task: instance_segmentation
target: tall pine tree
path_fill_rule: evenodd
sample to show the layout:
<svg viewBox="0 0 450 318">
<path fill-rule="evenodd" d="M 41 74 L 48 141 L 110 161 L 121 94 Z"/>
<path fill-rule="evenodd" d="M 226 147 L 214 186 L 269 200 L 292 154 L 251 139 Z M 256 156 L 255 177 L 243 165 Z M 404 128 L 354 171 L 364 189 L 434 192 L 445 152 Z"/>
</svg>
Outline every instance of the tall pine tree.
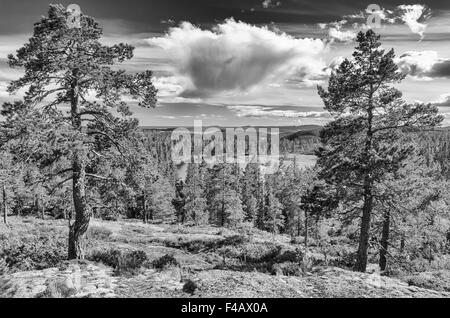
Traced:
<svg viewBox="0 0 450 318">
<path fill-rule="evenodd" d="M 48 170 L 48 179 L 59 179 L 58 186 L 71 180 L 75 215 L 75 222 L 70 225 L 68 258 L 73 259 L 85 258 L 83 240 L 88 227 L 91 214 L 88 207 L 86 188 L 87 179 L 105 180 L 103 176 L 91 174 L 89 170 L 90 161 L 105 149 L 115 147 L 121 152 L 121 141 L 130 130 L 137 129 L 137 120 L 130 118 L 130 111 L 121 97 L 126 96 L 136 99 L 141 107 L 154 107 L 156 102 L 156 90 L 152 83 L 152 73 L 148 71 L 131 75 L 111 66 L 133 58 L 133 47 L 123 43 L 107 47 L 101 43 L 102 29 L 93 18 L 83 14 L 79 17 L 79 25 L 74 26 L 71 22 L 73 17 L 62 5 L 51 5 L 47 15 L 34 25 L 34 33 L 27 43 L 15 53 L 8 57 L 9 66 L 25 69 L 24 75 L 9 85 L 8 89 L 11 94 L 23 89 L 27 91 L 22 101 L 3 105 L 2 115 L 6 118 L 3 126 L 7 140 L 20 140 L 22 143 L 14 143 L 13 152 L 25 160 L 31 161 Z M 116 111 L 123 117 L 117 117 L 112 110 Z"/>
<path fill-rule="evenodd" d="M 377 186 L 387 173 L 392 173 L 400 168 L 412 151 L 410 146 L 396 143 L 403 131 L 438 125 L 442 120 L 437 108 L 428 104 L 408 104 L 402 98 L 402 93 L 391 85 L 403 80 L 405 75 L 400 73 L 394 61 L 394 52 L 381 49 L 380 37 L 370 30 L 365 33 L 360 32 L 357 37 L 357 44 L 352 59 L 347 59 L 330 75 L 328 90 L 319 86 L 318 91 L 325 105 L 325 109 L 334 117 L 333 121 L 325 126 L 321 134 L 323 146 L 318 152 L 319 176 L 332 185 L 340 187 L 348 198 L 347 203 L 348 210 L 361 211 L 360 237 L 355 270 L 364 272 L 366 268 L 372 215 Z"/>
<path fill-rule="evenodd" d="M 208 219 L 206 193 L 205 181 L 206 175 L 206 166 L 203 162 L 203 164 L 190 163 L 187 172 L 185 191 L 186 191 L 186 203 L 185 207 L 186 211 L 187 219 L 193 221 L 196 225 L 208 223 Z"/>
<path fill-rule="evenodd" d="M 239 169 L 236 169 L 236 165 L 228 164 L 218 164 L 211 169 L 210 174 L 210 178 L 208 186 L 208 198 L 211 215 L 210 215 L 212 222 L 220 226 L 235 226 L 242 222 L 244 215 L 240 194 L 238 191 L 238 183 L 239 177 L 237 174 Z"/>
</svg>

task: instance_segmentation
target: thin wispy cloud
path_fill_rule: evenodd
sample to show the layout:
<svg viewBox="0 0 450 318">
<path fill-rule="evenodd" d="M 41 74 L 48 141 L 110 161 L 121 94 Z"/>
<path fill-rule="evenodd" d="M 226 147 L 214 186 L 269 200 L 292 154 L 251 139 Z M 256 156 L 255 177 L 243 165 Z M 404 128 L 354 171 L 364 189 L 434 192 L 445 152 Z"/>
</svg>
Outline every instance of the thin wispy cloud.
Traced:
<svg viewBox="0 0 450 318">
<path fill-rule="evenodd" d="M 266 8 L 275 7 L 279 7 L 282 3 L 281 1 L 271 0 L 264 0 L 262 3 L 263 8 L 268 9 Z"/>
<path fill-rule="evenodd" d="M 301 111 L 294 109 L 288 110 L 284 109 L 280 109 L 276 107 L 250 106 L 249 105 L 240 105 L 236 106 L 227 106 L 227 108 L 235 113 L 239 117 L 275 117 L 298 118 L 330 118 L 329 113 L 324 111 Z"/>
</svg>

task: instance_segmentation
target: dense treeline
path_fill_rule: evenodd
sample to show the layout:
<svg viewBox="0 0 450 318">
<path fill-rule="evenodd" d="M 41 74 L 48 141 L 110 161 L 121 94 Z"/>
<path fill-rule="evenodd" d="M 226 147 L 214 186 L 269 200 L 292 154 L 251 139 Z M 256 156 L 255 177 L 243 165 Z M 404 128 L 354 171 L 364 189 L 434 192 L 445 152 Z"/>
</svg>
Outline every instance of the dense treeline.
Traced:
<svg viewBox="0 0 450 318">
<path fill-rule="evenodd" d="M 190 164 L 184 189 L 186 199 L 185 204 L 186 221 L 198 224 L 214 224 L 218 226 L 238 226 L 245 224 L 272 233 L 288 233 L 295 236 L 301 233 L 304 224 L 302 220 L 303 216 L 300 206 L 300 198 L 305 194 L 314 175 L 313 170 L 301 170 L 294 168 L 294 165 L 285 168 L 272 175 L 263 175 L 258 164 L 248 164 L 245 170 L 234 164 L 221 164 L 209 167 L 205 164 Z"/>
<path fill-rule="evenodd" d="M 437 165 L 442 177 L 446 179 L 450 179 L 450 129 L 441 129 L 443 130 L 430 131 L 419 134 L 418 138 L 418 142 L 420 150 L 420 154 L 425 160 L 427 165 L 430 166 Z"/>
<path fill-rule="evenodd" d="M 170 162 L 163 163 L 148 150 L 146 145 L 148 141 L 143 135 L 139 138 L 135 140 L 136 144 L 129 143 L 126 148 L 126 153 L 117 156 L 103 152 L 101 156 L 92 161 L 89 167 L 89 174 L 95 176 L 87 182 L 86 187 L 88 208 L 92 212 L 94 217 L 100 217 L 105 219 L 114 220 L 121 216 L 136 217 L 143 217 L 146 212 L 153 219 L 164 219 L 174 217 L 174 212 L 171 200 L 175 192 L 174 183 L 174 169 L 168 169 Z M 71 186 L 59 178 L 50 181 L 45 169 L 39 169 L 32 163 L 17 163 L 13 154 L 4 150 L 1 155 L 6 159 L 1 162 L 2 183 L 6 189 L 6 198 L 9 211 L 17 215 L 35 215 L 40 217 L 49 216 L 56 218 L 71 218 L 74 211 L 71 202 Z M 110 149 L 112 153 L 118 152 Z"/>
</svg>

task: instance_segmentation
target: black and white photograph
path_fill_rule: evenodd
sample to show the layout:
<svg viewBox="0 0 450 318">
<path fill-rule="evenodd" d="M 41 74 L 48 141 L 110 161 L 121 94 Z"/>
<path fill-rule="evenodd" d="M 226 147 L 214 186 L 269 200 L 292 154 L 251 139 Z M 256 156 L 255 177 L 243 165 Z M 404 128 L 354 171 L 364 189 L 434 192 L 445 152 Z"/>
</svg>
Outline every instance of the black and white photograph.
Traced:
<svg viewBox="0 0 450 318">
<path fill-rule="evenodd" d="M 40 299 L 47 298 L 144 299 L 154 306 L 168 298 L 163 310 L 216 316 L 220 313 L 277 313 L 275 300 L 289 300 L 293 307 L 304 299 L 407 298 L 450 298 L 450 1 L 440 0 L 341 0 L 0 0 L 0 299 Z"/>
</svg>

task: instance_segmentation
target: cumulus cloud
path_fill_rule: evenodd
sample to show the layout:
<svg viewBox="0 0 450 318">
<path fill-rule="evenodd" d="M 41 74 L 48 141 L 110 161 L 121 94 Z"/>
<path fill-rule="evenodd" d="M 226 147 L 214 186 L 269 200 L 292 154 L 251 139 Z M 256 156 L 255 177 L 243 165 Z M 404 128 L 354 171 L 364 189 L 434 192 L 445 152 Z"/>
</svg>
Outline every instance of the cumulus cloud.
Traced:
<svg viewBox="0 0 450 318">
<path fill-rule="evenodd" d="M 354 40 L 356 38 L 357 32 L 353 30 L 348 30 L 344 31 L 339 27 L 331 27 L 328 34 L 331 39 L 341 42 L 350 42 Z"/>
<path fill-rule="evenodd" d="M 406 52 L 396 59 L 396 62 L 402 72 L 409 75 L 413 78 L 419 80 L 430 80 L 434 78 L 450 78 L 450 59 L 442 58 L 439 57 L 437 52 L 433 51 L 409 51 Z"/>
<path fill-rule="evenodd" d="M 435 106 L 442 107 L 450 107 L 450 94 L 442 94 L 438 99 L 438 100 L 432 102 Z"/>
<path fill-rule="evenodd" d="M 444 127 L 448 126 L 446 127 L 450 126 L 450 113 L 441 113 L 440 116 L 441 114 L 444 118 L 444 122 L 443 120 L 442 125 Z"/>
<path fill-rule="evenodd" d="M 243 105 L 245 106 L 227 106 L 228 109 L 233 112 L 239 117 L 269 117 L 292 118 L 329 118 L 330 116 L 328 112 L 308 111 L 307 112 L 303 111 L 281 109 L 277 109 L 276 107 L 250 106 Z"/>
<path fill-rule="evenodd" d="M 185 78 L 188 82 L 183 93 L 184 96 L 207 96 L 222 92 L 233 91 L 245 91 L 263 83 L 274 82 L 278 81 L 300 72 L 305 79 L 312 78 L 323 72 L 324 63 L 320 57 L 326 48 L 324 42 L 318 39 L 296 38 L 290 35 L 271 30 L 267 27 L 260 27 L 229 19 L 210 30 L 205 30 L 186 22 L 177 27 L 171 28 L 165 36 L 147 40 L 151 44 L 163 48 L 174 62 L 176 75 Z"/>
<path fill-rule="evenodd" d="M 327 30 L 328 35 L 328 39 L 332 42 L 346 42 L 344 43 L 352 42 L 356 38 L 358 30 L 357 30 L 360 26 L 356 23 L 349 27 L 347 18 L 337 22 L 327 23 L 318 23 L 319 28 L 323 30 Z M 355 18 L 359 19 L 356 16 Z"/>
<path fill-rule="evenodd" d="M 165 77 L 156 77 L 153 79 L 153 83 L 155 87 L 158 91 L 158 96 L 161 97 L 176 96 L 183 91 L 182 83 L 180 83 L 180 79 L 177 78 L 173 76 L 167 76 Z"/>
</svg>

